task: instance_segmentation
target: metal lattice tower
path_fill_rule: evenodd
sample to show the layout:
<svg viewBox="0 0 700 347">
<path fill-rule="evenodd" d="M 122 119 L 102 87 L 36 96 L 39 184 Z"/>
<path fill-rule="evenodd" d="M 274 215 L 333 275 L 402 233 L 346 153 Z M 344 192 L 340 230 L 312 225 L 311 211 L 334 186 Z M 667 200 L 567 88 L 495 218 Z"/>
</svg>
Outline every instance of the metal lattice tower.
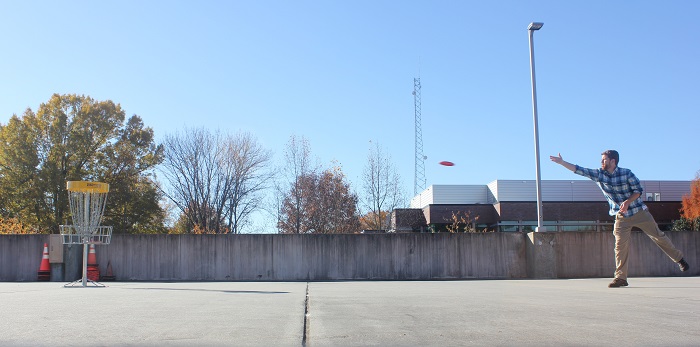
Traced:
<svg viewBox="0 0 700 347">
<path fill-rule="evenodd" d="M 414 195 L 417 195 L 425 189 L 426 182 L 425 173 L 425 160 L 426 158 L 423 153 L 422 127 L 421 114 L 421 89 L 420 78 L 414 78 L 414 89 L 413 94 L 414 98 L 415 120 L 415 157 L 414 180 Z"/>
</svg>

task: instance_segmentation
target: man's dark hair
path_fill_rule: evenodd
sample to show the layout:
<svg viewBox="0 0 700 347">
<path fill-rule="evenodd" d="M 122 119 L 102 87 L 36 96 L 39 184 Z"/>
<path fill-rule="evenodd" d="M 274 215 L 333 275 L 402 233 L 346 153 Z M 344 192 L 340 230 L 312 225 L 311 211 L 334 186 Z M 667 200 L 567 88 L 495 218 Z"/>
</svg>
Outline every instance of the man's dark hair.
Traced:
<svg viewBox="0 0 700 347">
<path fill-rule="evenodd" d="M 606 150 L 601 154 L 606 156 L 610 159 L 614 159 L 616 162 L 616 166 L 619 165 L 619 153 L 615 150 Z"/>
</svg>

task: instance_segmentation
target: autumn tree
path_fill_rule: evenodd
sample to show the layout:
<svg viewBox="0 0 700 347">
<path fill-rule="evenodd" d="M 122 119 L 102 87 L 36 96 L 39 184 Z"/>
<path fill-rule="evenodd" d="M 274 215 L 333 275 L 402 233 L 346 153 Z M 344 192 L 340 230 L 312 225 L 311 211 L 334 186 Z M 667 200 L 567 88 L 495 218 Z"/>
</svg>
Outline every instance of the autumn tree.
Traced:
<svg viewBox="0 0 700 347">
<path fill-rule="evenodd" d="M 154 191 L 149 173 L 160 160 L 160 149 L 153 144 L 152 129 L 144 127 L 140 118 L 134 114 L 124 125 L 125 115 L 119 104 L 108 101 L 96 101 L 86 96 L 54 94 L 48 102 L 40 105 L 36 113 L 29 109 L 20 117 L 14 114 L 6 125 L 0 125 L 0 214 L 7 218 L 15 218 L 21 224 L 45 232 L 58 232 L 58 224 L 71 224 L 66 181 L 100 181 L 110 184 L 111 195 L 106 208 L 102 225 L 115 225 L 115 232 L 136 232 L 155 225 L 162 224 L 162 211 L 158 205 L 158 195 L 149 193 Z M 133 197 L 132 204 L 122 204 Z M 131 195 L 127 198 L 118 198 L 122 195 Z M 122 218 L 127 215 L 133 218 Z"/>
<path fill-rule="evenodd" d="M 240 133 L 233 135 L 226 135 L 217 131 L 213 132 L 203 129 L 185 129 L 183 133 L 177 133 L 166 136 L 164 143 L 165 157 L 161 171 L 165 181 L 162 189 L 165 195 L 173 202 L 184 217 L 184 225 L 193 230 L 198 230 L 203 233 L 239 233 L 250 223 L 250 215 L 259 207 L 263 192 L 271 178 L 271 172 L 266 169 L 270 160 L 270 154 L 250 134 Z"/>
<path fill-rule="evenodd" d="M 4 218 L 0 216 L 0 235 L 5 234 L 33 234 L 37 232 L 26 226 L 21 223 L 15 218 Z"/>
<path fill-rule="evenodd" d="M 384 221 L 388 221 L 388 218 L 390 218 L 390 212 L 386 211 L 380 211 L 379 216 L 373 212 L 368 212 L 360 216 L 360 226 L 361 230 L 383 230 L 378 228 L 378 222 L 382 222 L 383 225 L 385 225 Z"/>
<path fill-rule="evenodd" d="M 402 207 L 405 203 L 405 195 L 402 188 L 401 178 L 392 162 L 391 157 L 376 141 L 371 146 L 363 172 L 362 181 L 363 192 L 362 205 L 366 212 L 363 217 L 363 228 L 370 230 L 385 230 L 389 228 L 388 222 L 386 216 L 396 208 Z"/>
<path fill-rule="evenodd" d="M 681 217 L 685 220 L 679 221 L 683 224 L 682 229 L 689 230 L 700 230 L 700 173 L 698 173 L 693 181 L 691 181 L 691 190 L 689 194 L 683 196 L 682 202 Z"/>
<path fill-rule="evenodd" d="M 312 163 L 310 144 L 304 137 L 297 137 L 293 135 L 289 139 L 285 154 L 285 161 L 283 167 L 279 169 L 280 173 L 276 187 L 275 201 L 278 232 L 299 234 L 310 233 L 347 233 L 359 231 L 359 220 L 357 214 L 357 196 L 351 192 L 350 185 L 346 182 L 346 178 L 339 166 L 323 171 L 319 170 L 319 165 Z"/>
<path fill-rule="evenodd" d="M 357 196 L 352 193 L 339 166 L 319 173 L 311 173 L 300 176 L 283 201 L 278 227 L 281 233 L 299 233 L 303 234 L 310 233 L 324 234 L 339 233 L 354 233 L 358 231 L 360 226 L 357 211 Z M 294 192 L 303 192 L 302 196 L 296 196 Z"/>
<path fill-rule="evenodd" d="M 358 197 L 352 193 L 344 175 L 340 167 L 336 166 L 333 168 L 322 172 L 318 178 L 318 183 L 311 201 L 311 229 L 316 233 L 354 233 L 359 231 L 359 221 L 357 209 Z"/>
</svg>

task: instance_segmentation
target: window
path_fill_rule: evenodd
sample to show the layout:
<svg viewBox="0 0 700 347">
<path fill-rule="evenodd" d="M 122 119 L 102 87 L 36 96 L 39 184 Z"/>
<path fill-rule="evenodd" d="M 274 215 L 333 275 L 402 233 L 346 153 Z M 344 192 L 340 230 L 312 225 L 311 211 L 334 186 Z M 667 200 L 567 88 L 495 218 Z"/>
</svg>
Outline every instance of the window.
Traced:
<svg viewBox="0 0 700 347">
<path fill-rule="evenodd" d="M 519 222 L 517 221 L 502 221 L 497 224 L 497 230 L 500 232 L 518 232 L 519 230 Z"/>
<path fill-rule="evenodd" d="M 566 232 L 567 231 L 596 231 L 597 229 L 595 221 L 566 221 L 562 223 L 561 230 Z"/>
<path fill-rule="evenodd" d="M 547 231 L 554 232 L 568 232 L 613 231 L 613 225 L 611 222 L 590 221 L 543 221 L 543 226 Z M 501 221 L 495 226 L 497 231 L 506 232 L 516 232 L 518 231 L 527 233 L 536 231 L 537 225 L 537 221 Z"/>
</svg>

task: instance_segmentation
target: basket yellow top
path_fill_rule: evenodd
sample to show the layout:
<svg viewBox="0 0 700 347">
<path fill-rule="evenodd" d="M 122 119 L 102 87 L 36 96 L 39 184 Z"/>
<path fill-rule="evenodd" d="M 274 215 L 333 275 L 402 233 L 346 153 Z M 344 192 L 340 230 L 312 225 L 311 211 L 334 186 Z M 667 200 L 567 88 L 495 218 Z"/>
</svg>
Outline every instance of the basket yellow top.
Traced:
<svg viewBox="0 0 700 347">
<path fill-rule="evenodd" d="M 109 189 L 109 184 L 100 182 L 78 181 L 67 181 L 67 190 L 73 192 L 78 192 L 101 193 L 108 193 Z"/>
</svg>

